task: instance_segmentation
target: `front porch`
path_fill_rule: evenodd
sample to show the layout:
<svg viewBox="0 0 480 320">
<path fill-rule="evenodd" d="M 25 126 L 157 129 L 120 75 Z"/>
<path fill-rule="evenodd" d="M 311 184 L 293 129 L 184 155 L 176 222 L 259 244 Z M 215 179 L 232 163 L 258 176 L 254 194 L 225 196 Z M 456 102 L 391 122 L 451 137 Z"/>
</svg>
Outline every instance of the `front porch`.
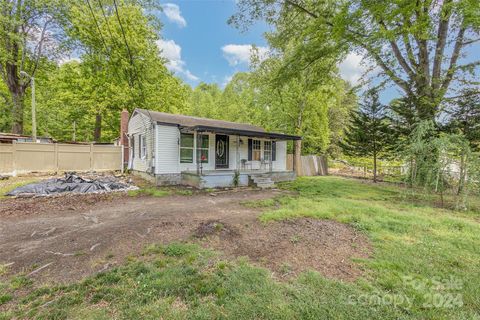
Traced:
<svg viewBox="0 0 480 320">
<path fill-rule="evenodd" d="M 273 182 L 287 181 L 291 181 L 295 179 L 296 175 L 294 171 L 254 170 L 205 170 L 200 173 L 189 171 L 183 171 L 181 174 L 181 178 L 182 184 L 192 186 L 198 188 L 232 187 L 235 186 L 235 179 L 239 179 L 237 186 L 248 186 L 271 187 L 270 182 L 273 186 Z M 238 173 L 238 178 L 235 177 Z"/>
</svg>

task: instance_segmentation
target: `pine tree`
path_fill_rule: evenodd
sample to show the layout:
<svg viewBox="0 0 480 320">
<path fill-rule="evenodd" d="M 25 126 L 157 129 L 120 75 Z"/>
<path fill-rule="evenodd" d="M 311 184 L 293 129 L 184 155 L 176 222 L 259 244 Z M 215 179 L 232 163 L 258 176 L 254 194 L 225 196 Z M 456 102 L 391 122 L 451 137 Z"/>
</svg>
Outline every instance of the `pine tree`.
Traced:
<svg viewBox="0 0 480 320">
<path fill-rule="evenodd" d="M 463 90 L 460 97 L 456 100 L 454 102 L 451 108 L 445 112 L 450 116 L 445 127 L 446 131 L 452 133 L 459 133 L 463 134 L 470 144 L 470 147 L 475 151 L 480 151 L 480 90 L 472 88 L 471 89 Z"/>
<path fill-rule="evenodd" d="M 347 129 L 345 141 L 341 144 L 344 153 L 351 156 L 368 157 L 372 157 L 374 166 L 373 170 L 374 178 L 374 182 L 377 182 L 377 162 L 378 158 L 387 155 L 391 147 L 391 130 L 389 126 L 389 121 L 386 115 L 386 107 L 380 103 L 377 91 L 372 89 L 366 93 L 363 103 L 360 106 L 359 110 L 351 113 L 351 123 Z"/>
<path fill-rule="evenodd" d="M 416 107 L 415 101 L 413 101 L 407 97 L 402 97 L 404 98 L 395 99 L 391 101 L 388 107 L 388 118 L 390 122 L 391 131 L 393 142 L 393 147 L 398 153 L 402 153 L 407 148 L 408 140 L 420 119 Z"/>
</svg>

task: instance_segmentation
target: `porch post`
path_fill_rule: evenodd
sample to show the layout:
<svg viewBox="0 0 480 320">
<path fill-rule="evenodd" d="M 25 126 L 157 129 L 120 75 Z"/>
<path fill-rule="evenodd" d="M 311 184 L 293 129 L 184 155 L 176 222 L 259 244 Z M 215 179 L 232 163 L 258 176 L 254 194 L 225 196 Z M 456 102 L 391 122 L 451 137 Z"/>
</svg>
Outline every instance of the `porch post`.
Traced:
<svg viewBox="0 0 480 320">
<path fill-rule="evenodd" d="M 200 175 L 200 166 L 198 150 L 199 139 L 199 135 L 198 131 L 195 130 L 194 133 L 195 139 L 194 143 L 195 149 L 195 153 L 196 169 L 197 175 Z"/>
<path fill-rule="evenodd" d="M 272 172 L 273 170 L 273 159 L 272 161 L 273 155 L 273 141 L 275 140 L 270 140 L 270 149 L 269 166 L 269 172 Z"/>
<path fill-rule="evenodd" d="M 239 173 L 240 169 L 240 158 L 239 149 L 240 139 L 238 134 L 236 137 L 236 169 Z"/>
</svg>

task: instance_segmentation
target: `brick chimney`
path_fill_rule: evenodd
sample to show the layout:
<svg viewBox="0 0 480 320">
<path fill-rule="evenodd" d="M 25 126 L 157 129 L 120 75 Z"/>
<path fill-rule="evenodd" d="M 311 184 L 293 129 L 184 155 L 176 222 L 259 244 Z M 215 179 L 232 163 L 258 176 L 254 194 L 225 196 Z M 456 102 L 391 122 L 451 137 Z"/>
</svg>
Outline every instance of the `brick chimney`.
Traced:
<svg viewBox="0 0 480 320">
<path fill-rule="evenodd" d="M 120 134 L 120 143 L 123 147 L 124 157 L 124 166 L 128 166 L 129 156 L 129 144 L 127 135 L 128 131 L 128 128 L 129 114 L 128 110 L 124 109 L 121 113 Z"/>
</svg>

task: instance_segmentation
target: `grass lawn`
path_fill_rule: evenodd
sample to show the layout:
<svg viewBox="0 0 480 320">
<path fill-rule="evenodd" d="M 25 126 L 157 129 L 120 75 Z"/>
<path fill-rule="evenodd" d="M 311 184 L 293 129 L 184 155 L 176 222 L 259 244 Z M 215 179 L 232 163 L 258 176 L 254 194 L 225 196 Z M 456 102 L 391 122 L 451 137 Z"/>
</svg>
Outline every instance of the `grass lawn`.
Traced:
<svg viewBox="0 0 480 320">
<path fill-rule="evenodd" d="M 294 279 L 283 282 L 272 279 L 269 271 L 253 266 L 243 259 L 236 261 L 225 261 L 218 254 L 189 243 L 173 243 L 166 246 L 150 245 L 140 256 L 130 259 L 122 266 L 71 285 L 59 286 L 47 285 L 38 289 L 30 289 L 33 285 L 31 281 L 19 275 L 0 284 L 0 311 L 1 319 L 20 318 L 65 319 L 106 319 L 111 318 L 136 319 L 406 319 L 480 319 L 480 212 L 455 212 L 429 206 L 428 201 L 413 200 L 400 188 L 333 177 L 299 178 L 281 186 L 299 194 L 246 205 L 266 208 L 260 218 L 263 222 L 307 216 L 322 219 L 333 219 L 350 225 L 366 234 L 372 242 L 374 252 L 370 259 L 357 261 L 365 271 L 364 276 L 352 283 L 326 279 L 316 272 L 307 272 Z"/>
</svg>

